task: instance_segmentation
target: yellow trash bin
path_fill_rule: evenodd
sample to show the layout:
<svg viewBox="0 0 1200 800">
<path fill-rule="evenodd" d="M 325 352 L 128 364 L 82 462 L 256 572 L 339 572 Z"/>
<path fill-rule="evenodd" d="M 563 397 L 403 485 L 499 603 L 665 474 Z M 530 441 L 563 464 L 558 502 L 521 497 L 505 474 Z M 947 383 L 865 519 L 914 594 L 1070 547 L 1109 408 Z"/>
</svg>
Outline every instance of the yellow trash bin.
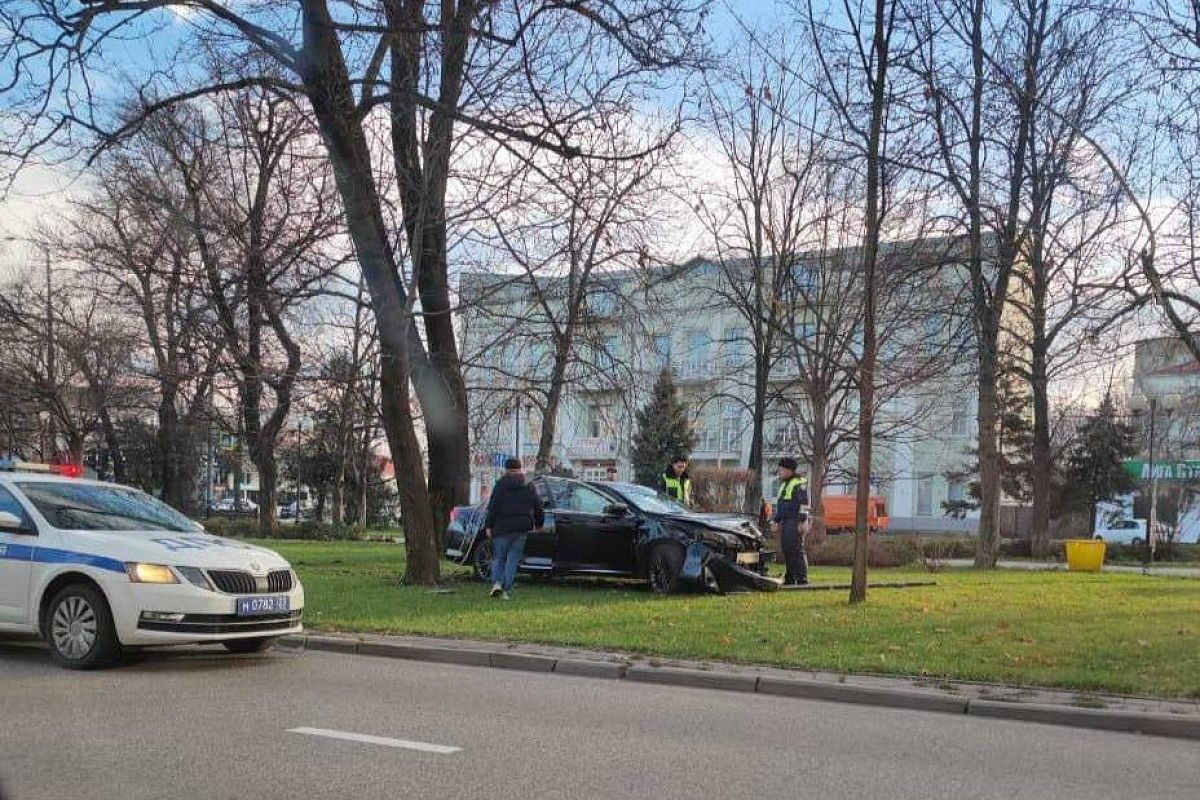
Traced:
<svg viewBox="0 0 1200 800">
<path fill-rule="evenodd" d="M 1102 570 L 1106 551 L 1106 544 L 1103 540 L 1073 539 L 1065 542 L 1066 559 L 1069 571 L 1079 571 L 1098 572 Z"/>
</svg>

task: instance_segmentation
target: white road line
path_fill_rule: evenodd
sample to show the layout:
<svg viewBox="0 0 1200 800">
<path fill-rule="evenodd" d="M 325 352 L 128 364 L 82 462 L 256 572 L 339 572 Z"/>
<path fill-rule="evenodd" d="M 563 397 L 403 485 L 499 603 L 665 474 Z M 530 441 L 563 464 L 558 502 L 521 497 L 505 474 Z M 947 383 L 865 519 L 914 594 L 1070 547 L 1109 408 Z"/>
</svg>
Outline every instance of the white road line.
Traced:
<svg viewBox="0 0 1200 800">
<path fill-rule="evenodd" d="M 446 755 L 461 752 L 461 748 L 413 741 L 331 730 L 307 727 L 301 727 L 287 730 L 287 732 L 390 747 Z"/>
</svg>

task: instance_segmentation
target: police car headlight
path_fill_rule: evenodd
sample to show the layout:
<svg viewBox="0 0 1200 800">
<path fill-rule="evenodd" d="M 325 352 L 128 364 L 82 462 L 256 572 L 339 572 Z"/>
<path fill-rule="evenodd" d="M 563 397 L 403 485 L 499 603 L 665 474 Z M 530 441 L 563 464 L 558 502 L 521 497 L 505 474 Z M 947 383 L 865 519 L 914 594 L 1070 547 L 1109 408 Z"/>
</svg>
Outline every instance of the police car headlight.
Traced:
<svg viewBox="0 0 1200 800">
<path fill-rule="evenodd" d="M 153 584 L 174 584 L 179 582 L 174 572 L 168 567 L 164 565 L 129 562 L 124 566 L 131 582 Z"/>
</svg>

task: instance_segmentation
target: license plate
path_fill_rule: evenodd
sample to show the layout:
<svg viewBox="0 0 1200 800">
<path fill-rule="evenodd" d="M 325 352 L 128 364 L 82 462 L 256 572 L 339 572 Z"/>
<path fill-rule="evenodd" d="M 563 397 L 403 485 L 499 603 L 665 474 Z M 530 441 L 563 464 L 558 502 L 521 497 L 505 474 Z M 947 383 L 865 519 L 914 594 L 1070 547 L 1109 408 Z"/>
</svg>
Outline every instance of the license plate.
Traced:
<svg viewBox="0 0 1200 800">
<path fill-rule="evenodd" d="M 289 596 L 262 596 L 260 597 L 240 597 L 236 599 L 236 615 L 240 617 L 276 614 L 289 612 L 290 608 Z"/>
<path fill-rule="evenodd" d="M 760 560 L 760 554 L 757 552 L 745 552 L 737 554 L 737 564 L 750 565 L 758 564 Z"/>
</svg>

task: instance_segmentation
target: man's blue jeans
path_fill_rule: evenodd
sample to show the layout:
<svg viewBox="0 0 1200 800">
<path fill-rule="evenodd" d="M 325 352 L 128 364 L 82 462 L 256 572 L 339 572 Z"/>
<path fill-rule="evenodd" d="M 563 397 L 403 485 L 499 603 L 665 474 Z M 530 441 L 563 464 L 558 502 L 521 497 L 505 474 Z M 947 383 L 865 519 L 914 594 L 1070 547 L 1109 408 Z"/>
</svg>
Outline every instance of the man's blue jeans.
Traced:
<svg viewBox="0 0 1200 800">
<path fill-rule="evenodd" d="M 491 576 L 493 584 L 500 584 L 505 592 L 512 590 L 518 567 L 522 559 L 527 538 L 525 534 L 518 535 L 506 535 L 493 538 L 493 554 L 491 570 Z"/>
</svg>

